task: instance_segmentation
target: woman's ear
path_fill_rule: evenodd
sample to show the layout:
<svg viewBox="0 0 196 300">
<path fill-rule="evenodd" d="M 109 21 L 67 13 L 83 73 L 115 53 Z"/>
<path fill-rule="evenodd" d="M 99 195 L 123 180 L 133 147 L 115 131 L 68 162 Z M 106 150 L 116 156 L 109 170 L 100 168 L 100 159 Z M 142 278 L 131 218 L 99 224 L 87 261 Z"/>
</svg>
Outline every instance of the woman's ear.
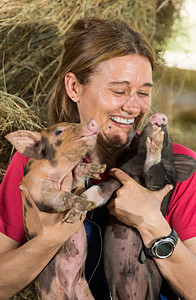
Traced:
<svg viewBox="0 0 196 300">
<path fill-rule="evenodd" d="M 65 88 L 68 95 L 74 102 L 78 102 L 79 100 L 79 95 L 81 87 L 81 85 L 76 77 L 74 73 L 70 72 L 65 75 Z"/>
</svg>

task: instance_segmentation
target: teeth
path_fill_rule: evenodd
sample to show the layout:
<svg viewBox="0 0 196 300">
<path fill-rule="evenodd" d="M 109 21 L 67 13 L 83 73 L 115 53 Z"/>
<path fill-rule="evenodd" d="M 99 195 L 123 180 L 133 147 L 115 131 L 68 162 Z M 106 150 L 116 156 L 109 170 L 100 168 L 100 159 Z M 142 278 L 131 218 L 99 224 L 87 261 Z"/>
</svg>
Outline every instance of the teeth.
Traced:
<svg viewBox="0 0 196 300">
<path fill-rule="evenodd" d="M 109 116 L 110 119 L 118 123 L 130 125 L 131 123 L 132 125 L 134 121 L 134 117 L 133 119 L 129 119 L 112 116 Z"/>
</svg>

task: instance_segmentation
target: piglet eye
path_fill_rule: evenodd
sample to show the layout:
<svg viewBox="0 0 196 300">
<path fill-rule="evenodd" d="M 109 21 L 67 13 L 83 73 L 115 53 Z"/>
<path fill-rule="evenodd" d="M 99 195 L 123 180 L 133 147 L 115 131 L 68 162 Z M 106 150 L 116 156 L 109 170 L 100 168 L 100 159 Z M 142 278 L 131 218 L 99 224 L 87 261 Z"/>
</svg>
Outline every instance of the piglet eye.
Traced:
<svg viewBox="0 0 196 300">
<path fill-rule="evenodd" d="M 60 135 L 62 132 L 62 130 L 57 130 L 55 133 L 56 136 Z"/>
</svg>

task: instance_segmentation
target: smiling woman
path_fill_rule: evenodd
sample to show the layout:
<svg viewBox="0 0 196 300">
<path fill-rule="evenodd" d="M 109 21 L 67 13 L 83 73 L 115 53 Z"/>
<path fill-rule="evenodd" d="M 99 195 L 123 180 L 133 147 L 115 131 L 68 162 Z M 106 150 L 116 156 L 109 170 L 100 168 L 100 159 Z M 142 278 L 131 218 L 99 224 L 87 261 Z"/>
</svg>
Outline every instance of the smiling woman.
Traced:
<svg viewBox="0 0 196 300">
<path fill-rule="evenodd" d="M 72 100 L 77 103 L 77 106 L 81 122 L 85 122 L 93 117 L 98 122 L 100 133 L 98 137 L 105 143 L 110 145 L 121 146 L 130 142 L 148 110 L 149 110 L 151 102 L 152 70 L 151 64 L 147 58 L 136 54 L 131 54 L 121 57 L 116 57 L 98 64 L 86 85 L 81 85 L 74 74 L 69 72 L 65 77 L 65 86 L 67 93 Z"/>
<path fill-rule="evenodd" d="M 79 122 L 77 107 L 67 93 L 64 85 L 65 75 L 70 72 L 74 74 L 80 84 L 85 85 L 90 79 L 94 72 L 99 73 L 103 62 L 107 62 L 114 58 L 116 77 L 118 73 L 123 71 L 118 68 L 122 68 L 115 59 L 131 54 L 136 54 L 147 59 L 149 65 L 151 65 L 151 69 L 154 69 L 155 60 L 153 51 L 151 46 L 147 41 L 144 36 L 131 28 L 125 22 L 117 20 L 113 21 L 95 18 L 85 18 L 77 21 L 72 27 L 64 45 L 64 51 L 59 69 L 59 75 L 54 93 L 50 103 L 50 114 L 52 122 L 57 122 L 59 118 L 63 121 L 72 121 Z M 121 80 L 119 75 L 118 78 L 112 78 L 111 83 L 119 80 L 123 82 L 127 79 L 122 77 Z M 104 74 L 105 78 L 109 72 Z M 131 73 L 131 64 L 129 70 Z M 69 102 L 69 106 L 65 104 Z M 130 79 L 128 78 L 128 84 Z M 150 84 L 152 83 L 150 78 Z"/>
<path fill-rule="evenodd" d="M 123 150 L 131 141 L 143 120 L 151 105 L 152 73 L 155 61 L 153 51 L 150 44 L 146 41 L 145 37 L 128 26 L 125 22 L 104 20 L 93 18 L 86 18 L 77 21 L 71 30 L 65 43 L 65 50 L 62 56 L 61 64 L 59 70 L 59 76 L 53 96 L 50 102 L 49 112 L 52 123 L 59 121 L 83 122 L 95 118 L 98 123 L 100 132 L 98 136 L 98 142 L 94 150 L 99 152 L 97 159 L 99 163 L 100 157 L 103 150 L 100 151 L 100 144 L 102 149 L 108 148 L 114 157 L 119 148 Z M 104 162 L 111 166 L 111 155 L 106 152 L 104 155 Z"/>
</svg>

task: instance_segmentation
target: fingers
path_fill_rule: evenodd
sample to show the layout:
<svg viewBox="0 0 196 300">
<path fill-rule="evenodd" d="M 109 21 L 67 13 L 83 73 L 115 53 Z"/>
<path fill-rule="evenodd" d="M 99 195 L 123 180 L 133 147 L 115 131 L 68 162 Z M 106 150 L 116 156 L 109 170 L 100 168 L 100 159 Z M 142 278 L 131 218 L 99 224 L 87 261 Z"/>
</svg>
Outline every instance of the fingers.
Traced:
<svg viewBox="0 0 196 300">
<path fill-rule="evenodd" d="M 165 186 L 165 187 L 158 191 L 157 190 L 158 195 L 159 193 L 160 199 L 162 199 L 173 189 L 173 185 L 169 184 Z"/>
<path fill-rule="evenodd" d="M 163 188 L 159 190 L 155 191 L 151 191 L 147 189 L 139 184 L 132 178 L 123 171 L 119 169 L 115 168 L 114 168 L 110 170 L 110 175 L 114 176 L 118 181 L 122 183 L 123 187 L 118 190 L 121 191 L 121 196 L 117 191 L 117 197 L 111 200 L 107 206 L 110 211 L 111 214 L 114 214 L 111 212 L 115 211 L 117 204 L 120 201 L 126 197 L 129 197 L 130 200 L 133 194 L 135 199 L 136 197 L 139 202 L 139 198 L 140 200 L 145 202 L 145 201 L 141 199 L 149 199 L 149 203 L 153 201 L 153 199 L 155 199 L 154 201 L 160 206 L 163 199 L 173 188 L 173 185 L 169 184 L 167 185 Z M 124 194 L 122 198 L 122 190 Z"/>
<path fill-rule="evenodd" d="M 111 214 L 111 209 L 115 207 L 115 199 L 113 199 L 108 203 L 107 207 L 110 211 Z"/>
<path fill-rule="evenodd" d="M 123 184 L 128 183 L 126 182 L 131 182 L 137 184 L 138 184 L 135 180 L 123 171 L 121 169 L 113 168 L 109 171 L 110 175 L 116 178 L 120 182 Z M 160 197 L 164 197 L 173 189 L 173 185 L 171 184 L 169 184 L 160 190 L 159 191 L 155 191 L 160 194 Z"/>
<path fill-rule="evenodd" d="M 112 168 L 109 173 L 109 174 L 117 179 L 119 179 L 117 180 L 123 184 L 127 182 L 127 181 L 131 181 L 135 182 L 133 178 L 132 178 L 123 171 L 121 169 L 113 168 Z"/>
</svg>

